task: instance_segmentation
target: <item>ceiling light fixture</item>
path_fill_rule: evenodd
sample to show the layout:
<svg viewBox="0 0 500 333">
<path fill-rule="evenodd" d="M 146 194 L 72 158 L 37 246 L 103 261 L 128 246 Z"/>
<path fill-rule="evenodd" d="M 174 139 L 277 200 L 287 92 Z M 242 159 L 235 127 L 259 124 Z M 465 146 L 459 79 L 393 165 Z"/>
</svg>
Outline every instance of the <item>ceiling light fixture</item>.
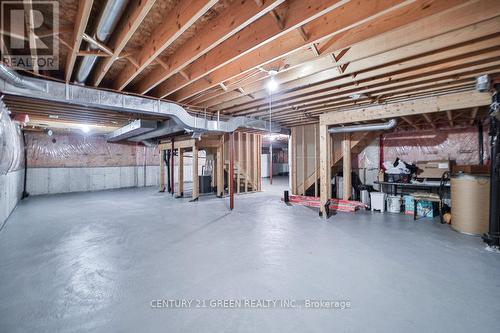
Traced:
<svg viewBox="0 0 500 333">
<path fill-rule="evenodd" d="M 85 133 L 89 133 L 90 131 L 90 129 L 88 125 L 82 125 L 81 128 L 82 132 Z"/>
<path fill-rule="evenodd" d="M 272 93 L 277 91 L 279 87 L 279 83 L 276 81 L 274 77 L 270 77 L 272 78 L 267 82 L 266 87 L 268 91 L 268 92 Z"/>
</svg>

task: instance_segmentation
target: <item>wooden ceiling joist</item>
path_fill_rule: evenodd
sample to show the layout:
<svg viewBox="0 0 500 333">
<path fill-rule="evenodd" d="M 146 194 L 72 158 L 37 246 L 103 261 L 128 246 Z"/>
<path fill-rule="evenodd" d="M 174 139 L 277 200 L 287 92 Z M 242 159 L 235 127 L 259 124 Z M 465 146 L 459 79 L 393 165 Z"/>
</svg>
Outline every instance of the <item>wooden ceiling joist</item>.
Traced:
<svg viewBox="0 0 500 333">
<path fill-rule="evenodd" d="M 215 47 L 235 34 L 242 29 L 284 2 L 284 0 L 267 0 L 259 5 L 251 1 L 242 2 L 240 6 L 229 6 L 211 22 L 211 29 L 201 34 L 196 34 L 183 44 L 179 49 L 169 56 L 167 65 L 169 69 L 161 71 L 154 71 L 145 77 L 133 88 L 135 92 L 145 93 L 182 70 L 191 63 Z"/>
<path fill-rule="evenodd" d="M 131 7 L 127 13 L 123 24 L 119 26 L 118 31 L 112 35 L 109 45 L 113 52 L 112 56 L 108 59 L 103 60 L 98 63 L 92 74 L 91 83 L 94 86 L 98 86 L 102 81 L 106 74 L 117 59 L 119 59 L 121 53 L 140 25 L 153 6 L 156 0 L 146 0 L 142 1 L 134 1 Z"/>
<path fill-rule="evenodd" d="M 215 4 L 218 0 L 191 0 L 187 1 L 182 1 L 174 8 L 170 12 L 168 16 L 164 18 L 164 23 L 158 29 L 154 31 L 151 38 L 143 47 L 137 58 L 138 68 L 129 64 L 122 71 L 114 83 L 114 90 L 122 90 L 138 75 L 148 66 L 183 33 L 189 28 Z"/>
<path fill-rule="evenodd" d="M 299 41 L 294 49 L 300 48 L 306 44 L 301 37 L 294 32 L 295 29 L 309 22 L 317 20 L 322 16 L 342 12 L 342 8 L 346 11 L 345 5 L 349 7 L 350 3 L 341 6 L 345 1 L 333 0 L 291 0 L 287 2 L 288 8 L 288 16 L 283 29 L 279 28 L 271 17 L 267 15 L 260 18 L 225 41 L 188 66 L 188 71 L 193 78 L 189 83 L 181 82 L 174 77 L 170 78 L 152 90 L 152 95 L 156 97 L 165 97 L 185 87 L 190 87 L 201 78 L 219 69 L 224 70 L 222 67 L 231 63 L 238 59 L 238 64 L 251 54 L 263 48 L 267 49 L 273 48 L 276 43 L 280 43 L 293 35 L 293 39 Z M 256 68 L 273 59 L 266 59 L 266 61 L 261 61 L 248 69 Z M 237 75 L 229 75 L 225 80 L 214 79 L 213 82 L 217 81 L 216 85 Z M 183 99 L 193 96 L 197 92 L 193 92 Z M 209 88 L 213 85 L 204 83 L 205 88 Z M 392 2 L 397 0 L 388 0 L 384 2 Z"/>
<path fill-rule="evenodd" d="M 454 1 L 414 1 L 402 7 L 402 1 L 372 1 L 365 0 L 361 1 L 350 2 L 304 25 L 310 33 L 311 41 L 317 41 L 336 34 L 340 34 L 360 25 L 371 18 L 378 23 L 370 22 L 370 27 L 361 40 L 346 38 L 346 45 L 338 44 L 338 49 L 342 49 L 362 40 L 404 25 L 409 21 L 413 21 L 445 10 L 465 2 L 460 0 Z M 199 67 L 201 72 L 204 68 L 211 71 L 210 75 L 212 82 L 216 84 L 270 61 L 309 45 L 294 33 L 288 33 L 267 43 L 265 47 L 256 49 L 239 58 L 237 62 L 232 62 L 220 69 L 212 64 Z M 167 96 L 175 92 L 170 98 L 177 101 L 182 101 L 199 92 L 213 86 L 200 80 L 194 82 L 188 85 L 169 82 L 168 80 L 154 90 L 153 95 L 159 97 Z M 340 15 L 345 12 L 353 13 L 353 15 Z M 186 87 L 179 90 L 179 87 Z"/>
<path fill-rule="evenodd" d="M 436 128 L 436 126 L 432 119 L 430 114 L 424 114 L 426 113 L 422 114 L 423 117 L 427 123 L 428 124 L 434 129 Z"/>
<path fill-rule="evenodd" d="M 478 107 L 474 107 L 473 109 L 472 107 L 471 114 L 471 119 L 469 124 L 472 125 L 473 125 L 474 122 L 478 113 L 479 108 Z"/>
<path fill-rule="evenodd" d="M 67 55 L 65 74 L 65 81 L 69 82 L 71 79 L 77 55 L 80 50 L 81 44 L 89 18 L 93 4 L 93 0 L 83 0 L 79 2 L 78 12 L 76 19 L 73 33 L 71 47 L 72 49 Z"/>
<path fill-rule="evenodd" d="M 23 3 L 24 9 L 26 29 L 28 33 L 29 41 L 29 47 L 32 59 L 33 67 L 33 72 L 37 74 L 39 73 L 38 59 L 37 52 L 37 37 L 34 31 L 35 27 L 34 18 L 34 13 L 32 9 L 32 0 L 25 0 Z"/>
<path fill-rule="evenodd" d="M 432 79 L 448 72 L 452 75 L 464 71 L 469 67 L 495 62 L 500 55 L 500 47 L 496 46 L 493 51 L 483 50 L 479 52 L 485 52 L 485 58 L 476 56 L 476 51 L 471 53 L 472 57 L 460 54 L 450 59 L 444 63 L 440 61 L 433 63 L 428 63 L 424 62 L 411 67 L 394 71 L 393 68 L 402 68 L 397 64 L 392 67 L 388 66 L 382 66 L 382 69 L 375 68 L 368 71 L 356 81 L 351 80 L 349 76 L 339 77 L 326 84 L 318 85 L 313 88 L 309 85 L 302 89 L 291 91 L 290 93 L 277 96 L 273 99 L 274 107 L 278 108 L 282 105 L 288 105 L 292 103 L 303 103 L 315 101 L 319 102 L 323 100 L 328 100 L 340 94 L 361 93 L 369 93 L 370 89 L 386 85 L 397 85 L 403 82 L 420 78 Z M 231 113 L 241 114 L 241 112 L 254 110 L 267 105 L 267 101 L 265 97 L 257 102 L 246 103 L 235 108 L 227 109 L 221 108 L 224 110 Z M 387 80 L 388 76 L 392 79 Z"/>
<path fill-rule="evenodd" d="M 434 52 L 438 49 L 443 49 L 448 46 L 452 48 L 461 43 L 465 45 L 471 40 L 477 39 L 487 35 L 498 33 L 498 27 L 500 23 L 500 17 L 491 18 L 486 20 L 481 19 L 493 15 L 488 12 L 477 11 L 477 7 L 471 8 L 467 6 L 449 12 L 448 14 L 458 17 L 463 17 L 472 10 L 476 9 L 469 19 L 460 21 L 464 26 L 456 30 L 457 24 L 449 15 L 440 15 L 446 20 L 437 20 L 432 16 L 421 21 L 418 26 L 424 25 L 429 29 L 421 29 L 420 32 L 416 32 L 413 24 L 354 45 L 351 52 L 343 59 L 351 62 L 351 70 L 355 72 L 367 67 L 387 63 L 392 60 L 396 62 L 412 56 L 421 56 L 428 52 Z M 302 86 L 314 84 L 337 75 L 328 72 L 332 66 L 329 62 L 324 61 L 320 58 L 309 63 L 309 68 L 313 68 L 307 76 L 302 75 L 303 68 L 299 67 L 278 74 L 277 78 L 281 83 L 280 88 L 282 92 Z M 238 100 L 239 96 L 227 93 L 202 104 L 206 107 L 216 106 L 222 109 L 241 104 Z M 267 94 L 264 86 L 260 81 L 250 86 L 245 87 L 248 92 L 259 98 L 265 98 Z M 500 11 L 500 5 L 496 11 Z M 478 24 L 476 20 L 482 20 Z"/>
</svg>

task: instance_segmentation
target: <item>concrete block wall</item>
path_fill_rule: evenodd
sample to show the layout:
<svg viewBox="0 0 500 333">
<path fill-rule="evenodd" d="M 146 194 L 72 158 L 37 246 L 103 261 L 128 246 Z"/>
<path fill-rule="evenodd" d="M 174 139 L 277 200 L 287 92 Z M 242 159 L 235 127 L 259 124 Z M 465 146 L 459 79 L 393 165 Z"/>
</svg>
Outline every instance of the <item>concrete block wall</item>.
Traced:
<svg viewBox="0 0 500 333">
<path fill-rule="evenodd" d="M 0 227 L 4 223 L 14 209 L 21 198 L 23 189 L 24 171 L 23 169 L 11 172 L 10 172 L 5 175 L 0 175 Z"/>
</svg>

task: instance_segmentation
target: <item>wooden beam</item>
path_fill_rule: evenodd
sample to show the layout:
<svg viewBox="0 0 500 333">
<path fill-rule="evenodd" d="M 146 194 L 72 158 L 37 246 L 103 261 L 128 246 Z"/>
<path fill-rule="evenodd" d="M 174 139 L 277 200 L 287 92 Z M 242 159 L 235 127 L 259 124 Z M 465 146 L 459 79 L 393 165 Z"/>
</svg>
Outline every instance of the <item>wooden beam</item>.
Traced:
<svg viewBox="0 0 500 333">
<path fill-rule="evenodd" d="M 262 47 L 274 44 L 272 43 L 292 34 L 295 40 L 299 38 L 301 47 L 305 44 L 301 37 L 296 35 L 293 30 L 308 22 L 316 19 L 322 15 L 331 12 L 340 5 L 344 1 L 336 0 L 288 0 L 288 18 L 283 29 L 279 28 L 274 20 L 268 15 L 263 16 L 226 40 L 222 43 L 208 52 L 201 58 L 195 61 L 188 66 L 188 70 L 191 75 L 191 81 L 187 82 L 180 82 L 173 77 L 160 84 L 151 93 L 154 97 L 167 96 L 215 71 L 232 62 Z M 269 61 L 262 61 L 254 66 L 261 65 Z M 211 84 L 204 83 L 207 87 L 211 87 L 213 83 Z M 218 80 L 218 84 L 226 80 Z M 193 96 L 195 93 L 185 97 L 186 98 Z M 386 0 L 391 2 L 400 0 Z M 228 78 L 235 76 L 231 75 Z"/>
<path fill-rule="evenodd" d="M 65 81 L 70 82 L 73 71 L 74 66 L 76 59 L 78 51 L 79 52 L 83 36 L 86 28 L 93 4 L 93 0 L 83 0 L 79 2 L 78 11 L 75 20 L 75 24 L 73 34 L 73 40 L 71 44 L 72 51 L 68 52 L 66 61 L 65 76 Z"/>
<path fill-rule="evenodd" d="M 495 10 L 500 11 L 500 5 L 496 8 L 479 9 L 474 4 L 449 11 L 444 15 L 437 15 L 443 20 L 439 20 L 433 16 L 424 19 L 404 27 L 353 45 L 350 52 L 344 57 L 344 61 L 351 62 L 348 71 L 353 74 L 370 68 L 374 70 L 379 66 L 392 63 L 398 60 L 407 62 L 412 57 L 443 51 L 447 48 L 452 56 L 456 45 L 462 45 L 461 49 L 466 49 L 465 44 L 472 40 L 478 40 L 482 37 L 495 34 L 500 23 L 500 18 L 482 19 L 494 14 Z M 296 57 L 286 60 L 293 68 L 289 70 L 280 72 L 278 77 L 282 94 L 288 90 L 303 87 L 310 85 L 317 86 L 320 82 L 337 75 L 331 69 L 331 63 L 327 61 L 325 57 L 314 59 L 311 54 L 311 60 L 308 64 L 312 69 L 304 75 L 304 66 L 293 67 L 307 60 Z M 227 109 L 248 101 L 234 93 L 226 93 L 201 105 L 208 107 L 216 106 L 220 109 Z M 254 94 L 256 101 L 267 96 L 264 85 L 260 82 L 256 82 L 249 86 L 245 86 L 245 91 Z M 470 50 L 478 50 L 484 48 L 483 43 L 474 43 L 477 47 Z M 460 25 L 456 23 L 455 17 L 460 17 Z M 389 72 L 381 68 L 380 72 Z M 484 20 L 475 24 L 476 20 Z M 370 64 L 368 68 L 365 64 Z"/>
<path fill-rule="evenodd" d="M 175 192 L 175 181 L 174 177 L 175 161 L 175 137 L 172 137 L 171 140 L 171 146 L 170 153 L 171 151 L 170 168 L 170 191 L 173 196 Z"/>
<path fill-rule="evenodd" d="M 280 30 L 283 30 L 285 27 L 285 25 L 282 19 L 277 13 L 275 10 L 271 10 L 269 13 L 270 15 L 273 19 L 277 25 Z"/>
<path fill-rule="evenodd" d="M 350 133 L 344 133 L 344 137 L 342 141 L 343 161 L 343 200 L 350 200 L 352 193 L 352 183 L 351 174 L 352 170 L 351 165 L 351 138 Z"/>
<path fill-rule="evenodd" d="M 105 57 L 110 57 L 110 55 L 106 53 L 101 51 L 89 50 L 82 50 L 78 52 L 77 56 L 88 56 Z"/>
<path fill-rule="evenodd" d="M 447 110 L 446 113 L 447 117 L 450 127 L 453 127 L 454 125 L 453 116 L 451 110 Z"/>
<path fill-rule="evenodd" d="M 216 164 L 217 172 L 217 195 L 221 198 L 224 194 L 224 163 L 223 150 L 224 146 L 223 139 L 223 135 L 220 141 L 219 147 L 217 147 L 217 154 L 216 158 L 217 158 Z"/>
<path fill-rule="evenodd" d="M 118 28 L 112 35 L 109 43 L 110 47 L 113 51 L 113 55 L 108 59 L 101 60 L 96 66 L 93 72 L 91 82 L 92 86 L 98 86 L 102 81 L 106 74 L 112 66 L 115 61 L 119 58 L 121 53 L 127 44 L 141 24 L 148 13 L 153 6 L 156 0 L 145 0 L 141 1 L 134 1 L 127 12 L 122 24 Z"/>
<path fill-rule="evenodd" d="M 233 132 L 229 134 L 229 148 L 228 146 L 229 154 L 229 170 L 228 175 L 230 202 L 230 210 L 234 210 L 234 160 L 235 154 L 234 150 L 235 146 L 234 141 L 234 132 Z"/>
<path fill-rule="evenodd" d="M 297 160 L 296 156 L 297 134 L 297 127 L 292 127 L 291 130 L 291 141 L 290 154 L 289 158 L 291 163 L 290 167 L 291 181 L 291 187 L 292 194 L 297 195 L 298 195 L 297 186 L 297 165 L 296 160 Z"/>
<path fill-rule="evenodd" d="M 93 45 L 99 49 L 103 52 L 109 55 L 109 56 L 113 56 L 113 52 L 110 48 L 96 40 L 96 39 L 84 33 L 83 36 L 83 40 Z"/>
<path fill-rule="evenodd" d="M 306 158 L 307 150 L 306 152 L 305 132 L 305 126 L 301 126 L 301 145 L 302 165 L 302 170 L 303 178 L 301 179 L 302 185 L 301 193 L 304 195 L 306 190 L 305 186 L 305 182 L 307 178 L 307 164 Z"/>
<path fill-rule="evenodd" d="M 183 148 L 179 148 L 179 162 L 178 169 L 179 167 L 178 174 L 178 193 L 177 193 L 179 197 L 182 197 L 184 193 L 184 150 Z"/>
<path fill-rule="evenodd" d="M 325 205 L 327 201 L 331 199 L 331 143 L 330 136 L 327 125 L 320 125 L 319 130 L 320 134 L 319 144 L 320 142 L 320 204 L 320 211 L 323 217 L 327 218 L 327 213 L 325 209 Z"/>
<path fill-rule="evenodd" d="M 193 185 L 192 192 L 192 200 L 197 200 L 199 196 L 199 187 L 198 166 L 198 150 L 197 143 L 194 139 L 194 142 L 192 146 L 192 155 L 193 153 L 192 162 L 192 187 Z"/>
<path fill-rule="evenodd" d="M 210 29 L 203 30 L 203 33 L 196 34 L 188 40 L 169 57 L 167 62 L 168 70 L 163 70 L 153 71 L 145 76 L 134 88 L 134 92 L 145 93 L 152 89 L 178 72 L 186 67 L 191 63 L 235 34 L 239 31 L 285 1 L 283 0 L 266 0 L 260 5 L 250 1 L 244 1 L 237 4 L 239 5 L 230 5 L 222 12 L 210 21 Z"/>
<path fill-rule="evenodd" d="M 357 121 L 374 120 L 394 117 L 409 116 L 417 114 L 431 113 L 450 110 L 487 105 L 491 103 L 491 97 L 489 93 L 482 93 L 471 91 L 466 92 L 430 97 L 403 102 L 369 107 L 339 112 L 335 112 L 325 113 L 320 116 L 320 123 L 323 125 L 331 125 L 347 123 L 351 123 Z"/>
<path fill-rule="evenodd" d="M 474 122 L 476 118 L 479 108 L 480 107 L 473 107 L 471 110 L 471 119 L 469 124 L 472 125 L 473 125 Z"/>
<path fill-rule="evenodd" d="M 314 128 L 314 175 L 315 183 L 314 181 L 315 189 L 315 197 L 318 197 L 319 195 L 320 190 L 318 185 L 319 171 L 318 173 L 320 162 L 320 157 L 319 136 L 319 128 L 315 123 Z"/>
<path fill-rule="evenodd" d="M 150 40 L 143 46 L 141 51 L 137 58 L 139 64 L 139 68 L 129 65 L 124 68 L 121 73 L 115 81 L 114 90 L 122 90 L 138 75 L 147 67 L 166 49 L 182 34 L 190 27 L 214 5 L 219 0 L 189 0 L 187 1 L 182 1 L 170 11 L 163 21 L 164 23 L 153 32 Z"/>
<path fill-rule="evenodd" d="M 253 190 L 257 191 L 259 190 L 258 186 L 259 182 L 258 175 L 258 143 L 259 135 L 257 134 L 253 134 L 253 153 L 254 157 L 253 170 L 253 182 L 254 186 Z"/>
<path fill-rule="evenodd" d="M 316 44 L 314 43 L 313 42 L 310 46 L 311 51 L 313 52 L 314 56 L 318 57 L 320 55 L 319 52 L 319 51 Z"/>
<path fill-rule="evenodd" d="M 303 27 L 299 27 L 298 29 L 297 27 L 297 30 L 304 41 L 306 42 L 310 39 L 309 38 Z"/>
<path fill-rule="evenodd" d="M 28 33 L 29 45 L 33 66 L 33 72 L 37 74 L 39 73 L 38 59 L 37 52 L 37 37 L 34 31 L 35 27 L 34 24 L 34 16 L 32 8 L 32 0 L 24 0 L 23 5 L 24 3 L 24 9 L 26 28 Z"/>
<path fill-rule="evenodd" d="M 429 114 L 422 114 L 422 115 L 429 125 L 434 129 L 436 129 L 436 126 L 431 117 Z"/>
<path fill-rule="evenodd" d="M 159 178 L 160 187 L 159 191 L 164 193 L 166 188 L 165 183 L 165 150 L 160 150 L 160 158 L 159 165 L 160 163 L 160 168 L 159 173 L 160 171 Z"/>
<path fill-rule="evenodd" d="M 261 191 L 262 189 L 262 159 L 261 161 L 262 155 L 262 136 L 260 133 L 258 136 L 258 190 Z"/>
<path fill-rule="evenodd" d="M 443 73 L 448 71 L 458 75 L 467 70 L 467 65 L 477 65 L 479 61 L 498 58 L 499 49 L 498 44 L 500 40 L 498 34 L 494 34 L 472 40 L 467 40 L 450 46 L 445 45 L 435 49 L 424 43 L 419 43 L 399 49 L 389 51 L 379 58 L 374 55 L 359 61 L 351 62 L 347 74 L 341 75 L 330 69 L 287 83 L 283 83 L 279 88 L 283 90 L 273 101 L 274 110 L 284 103 L 288 106 L 297 101 L 302 105 L 317 96 L 317 100 L 331 100 L 332 96 L 344 93 L 349 94 L 355 92 L 359 93 L 370 92 L 361 88 L 369 83 L 371 87 L 394 84 L 401 81 Z M 247 100 L 235 101 L 216 106 L 226 112 L 231 112 L 248 109 L 254 109 L 266 105 L 266 93 L 262 90 L 255 94 L 256 100 L 249 102 Z M 353 80 L 350 76 L 351 73 L 357 73 L 357 77 Z M 465 29 L 462 33 L 470 32 L 473 30 Z M 434 38 L 434 40 L 443 41 L 447 39 Z M 380 59 L 391 59 L 390 63 Z M 442 37 L 454 37 L 447 34 Z M 496 23 L 500 23 L 500 18 Z"/>
<path fill-rule="evenodd" d="M 187 148 L 192 148 L 192 147 L 195 143 L 195 139 L 186 139 L 184 140 L 175 141 L 174 144 L 174 149 Z M 173 147 L 172 146 L 171 142 L 163 142 L 159 145 L 159 149 L 170 149 Z"/>
<path fill-rule="evenodd" d="M 184 70 L 180 70 L 179 73 L 186 81 L 189 81 L 190 80 L 189 76 Z"/>
<path fill-rule="evenodd" d="M 241 138 L 242 140 L 242 136 L 241 132 L 238 132 L 237 137 L 238 144 L 237 155 L 237 193 L 240 193 L 241 181 L 241 175 L 240 177 L 242 164 L 241 158 L 242 154 L 241 149 L 242 151 L 242 143 Z"/>
<path fill-rule="evenodd" d="M 370 34 L 366 34 L 366 39 L 395 28 L 417 19 L 442 11 L 465 1 L 459 0 L 443 2 L 438 0 L 429 0 L 429 6 L 422 6 L 423 0 L 412 2 L 405 6 L 400 6 L 402 1 L 390 0 L 380 2 L 362 0 L 362 1 L 350 2 L 306 24 L 310 37 L 311 42 L 316 42 L 326 37 L 344 32 L 361 24 L 368 19 L 376 17 L 379 29 L 369 29 Z M 190 70 L 193 75 L 193 80 L 199 77 L 197 71 L 202 71 L 205 76 L 208 68 L 212 82 L 217 84 L 222 81 L 230 79 L 235 76 L 241 74 L 270 61 L 277 59 L 309 44 L 305 42 L 295 33 L 285 35 L 267 42 L 265 47 L 260 47 L 247 52 L 243 57 L 239 53 L 237 62 L 230 63 L 222 61 L 220 57 L 204 57 L 205 62 L 197 62 L 190 66 Z M 188 85 L 168 80 L 156 89 L 153 95 L 158 97 L 172 94 L 169 98 L 179 101 L 182 101 L 204 90 L 213 86 L 200 80 Z M 341 15 L 345 12 L 353 13 L 353 15 Z M 346 44 L 338 49 L 342 49 L 352 44 Z M 170 88 L 164 89 L 169 81 L 170 81 Z M 381 12 L 392 10 L 381 16 Z M 324 22 L 331 22 L 331 24 L 324 24 Z M 291 20 L 287 20 L 288 25 Z"/>
<path fill-rule="evenodd" d="M 415 123 L 409 118 L 405 116 L 401 116 L 401 120 L 402 119 L 408 124 L 417 130 L 419 130 L 419 127 L 415 125 Z"/>
<path fill-rule="evenodd" d="M 246 165 L 245 170 L 245 192 L 248 192 L 248 186 L 250 179 L 249 177 L 251 165 L 250 164 L 250 135 L 249 133 L 245 133 L 245 161 Z"/>
</svg>

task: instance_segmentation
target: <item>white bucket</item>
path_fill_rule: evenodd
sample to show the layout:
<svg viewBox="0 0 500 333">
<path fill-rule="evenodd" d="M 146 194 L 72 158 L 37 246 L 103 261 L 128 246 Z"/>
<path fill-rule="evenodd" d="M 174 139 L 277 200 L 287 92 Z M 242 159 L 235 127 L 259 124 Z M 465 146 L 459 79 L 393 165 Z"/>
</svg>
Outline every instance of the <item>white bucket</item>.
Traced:
<svg viewBox="0 0 500 333">
<path fill-rule="evenodd" d="M 397 195 L 388 195 L 387 198 L 387 211 L 391 213 L 400 213 L 401 209 L 401 197 Z"/>
</svg>

